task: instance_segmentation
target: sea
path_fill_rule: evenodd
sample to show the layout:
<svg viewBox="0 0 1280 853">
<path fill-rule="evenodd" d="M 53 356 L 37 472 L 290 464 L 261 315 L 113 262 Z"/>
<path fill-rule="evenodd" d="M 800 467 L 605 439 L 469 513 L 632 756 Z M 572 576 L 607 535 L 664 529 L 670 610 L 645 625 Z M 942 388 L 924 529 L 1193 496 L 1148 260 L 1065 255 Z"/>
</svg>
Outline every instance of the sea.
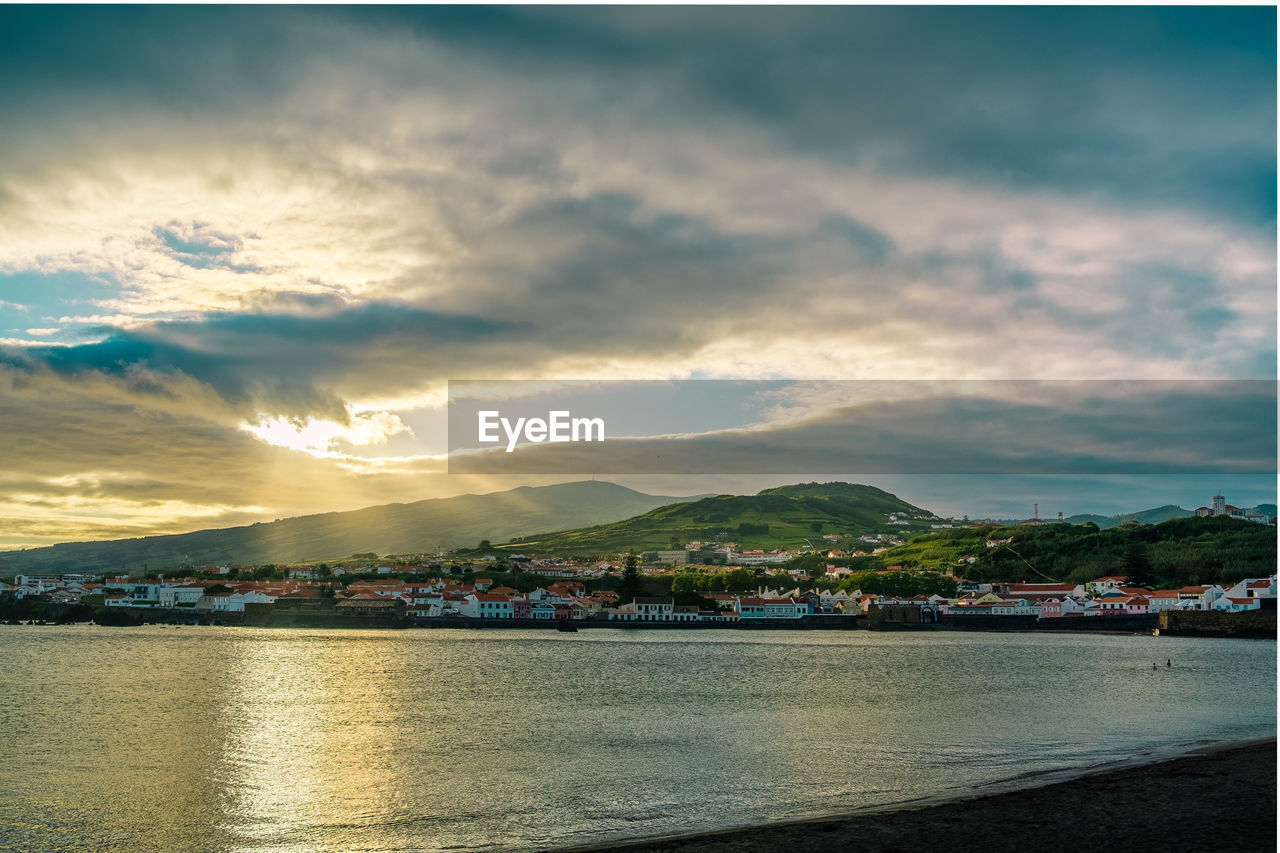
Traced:
<svg viewBox="0 0 1280 853">
<path fill-rule="evenodd" d="M 761 824 L 970 792 L 998 783 L 1024 784 L 1046 774 L 1213 743 L 1276 736 L 1276 643 L 1272 641 L 1113 635 L 931 632 L 680 630 L 309 630 L 182 626 L 70 626 L 0 626 L 0 849 L 28 851 L 231 851 L 286 853 L 377 851 L 533 851 Z"/>
</svg>

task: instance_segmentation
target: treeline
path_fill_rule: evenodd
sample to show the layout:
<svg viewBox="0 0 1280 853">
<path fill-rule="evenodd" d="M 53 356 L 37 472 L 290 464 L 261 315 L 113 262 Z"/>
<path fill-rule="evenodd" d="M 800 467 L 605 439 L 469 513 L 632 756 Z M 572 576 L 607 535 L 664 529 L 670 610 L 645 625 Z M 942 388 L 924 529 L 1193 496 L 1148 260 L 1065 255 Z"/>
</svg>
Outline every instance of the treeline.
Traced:
<svg viewBox="0 0 1280 853">
<path fill-rule="evenodd" d="M 919 595 L 940 595 L 946 598 L 954 598 L 958 595 L 957 584 L 954 578 L 941 575 L 935 572 L 920 572 L 903 570 L 882 573 L 872 572 L 860 572 L 845 577 L 837 584 L 836 589 L 852 593 L 858 591 L 864 594 L 872 594 L 909 597 Z"/>
<path fill-rule="evenodd" d="M 672 593 L 703 592 L 744 592 L 757 589 L 763 581 L 756 571 L 745 568 L 739 568 L 722 572 L 679 572 L 672 577 L 670 589 Z"/>
<path fill-rule="evenodd" d="M 871 570 L 854 573 L 839 580 L 827 578 L 819 572 L 817 578 L 801 579 L 768 576 L 757 570 L 738 568 L 729 571 L 719 572 L 692 571 L 676 573 L 671 579 L 670 589 L 673 594 L 723 592 L 751 592 L 762 586 L 785 589 L 796 588 L 805 591 L 821 588 L 829 590 L 906 596 L 939 594 L 949 598 L 957 595 L 957 585 L 954 579 L 935 572 L 923 571 L 898 571 L 879 573 Z"/>
</svg>

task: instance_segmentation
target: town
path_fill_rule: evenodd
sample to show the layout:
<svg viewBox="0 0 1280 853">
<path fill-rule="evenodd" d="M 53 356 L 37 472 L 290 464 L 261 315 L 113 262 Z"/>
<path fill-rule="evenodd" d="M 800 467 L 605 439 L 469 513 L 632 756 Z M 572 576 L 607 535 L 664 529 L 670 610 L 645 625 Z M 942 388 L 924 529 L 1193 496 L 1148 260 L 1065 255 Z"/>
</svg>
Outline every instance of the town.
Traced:
<svg viewBox="0 0 1280 853">
<path fill-rule="evenodd" d="M 549 555 L 515 555 L 516 572 L 530 589 L 525 592 L 476 573 L 485 567 L 475 563 L 428 566 L 369 565 L 353 570 L 297 566 L 283 569 L 284 579 L 245 579 L 231 567 L 213 567 L 195 574 L 173 577 L 99 577 L 82 574 L 16 577 L 13 584 L 0 584 L 0 600 L 65 607 L 78 604 L 142 616 L 188 616 L 184 621 L 235 622 L 247 612 L 296 611 L 330 614 L 339 618 L 388 617 L 404 624 L 446 624 L 451 620 L 624 625 L 641 623 L 651 625 L 804 622 L 817 625 L 834 617 L 875 617 L 894 612 L 912 622 L 969 624 L 1014 617 L 1061 625 L 1072 620 L 1101 620 L 1157 614 L 1164 610 L 1236 613 L 1275 607 L 1277 576 L 1243 578 L 1233 585 L 1206 584 L 1154 590 L 1120 575 L 1099 577 L 1087 583 L 972 582 L 953 576 L 934 575 L 955 587 L 955 594 L 897 595 L 839 588 L 851 570 L 832 565 L 816 580 L 802 569 L 733 567 L 711 574 L 671 565 L 619 566 L 608 563 L 580 565 Z M 698 577 L 746 589 L 697 592 L 698 603 L 680 603 L 681 595 L 620 595 L 629 568 L 637 577 L 678 591 L 690 589 Z M 877 575 L 913 575 L 894 565 Z"/>
<path fill-rule="evenodd" d="M 818 546 L 767 551 L 739 546 L 726 530 L 713 541 L 670 541 L 671 548 L 604 558 L 518 552 L 519 542 L 497 549 L 487 542 L 432 559 L 361 554 L 329 564 L 185 567 L 179 570 L 108 576 L 91 573 L 21 574 L 0 585 L 0 618 L 7 622 L 96 621 L 105 625 L 149 622 L 313 626 L 555 625 L 559 627 L 783 626 L 802 627 L 953 627 L 1154 628 L 1161 612 L 1241 614 L 1265 609 L 1274 621 L 1277 575 L 1232 577 L 1226 582 L 1155 582 L 1146 547 L 1135 542 L 1112 564 L 1130 569 L 1085 579 L 1078 570 L 1063 578 L 1047 577 L 1017 549 L 1038 548 L 1036 536 L 1056 535 L 1039 516 L 1012 525 L 929 517 L 930 531 L 913 538 L 893 527 L 904 520 L 898 512 L 884 513 L 883 532 L 822 534 Z M 1254 530 L 1255 518 L 1215 495 L 1210 506 L 1197 509 L 1191 522 L 1212 531 Z M 1062 535 L 1089 536 L 1099 528 L 1058 523 Z M 1040 578 L 1009 580 L 1008 565 L 1019 575 L 1030 569 Z M 996 559 L 1017 559 L 996 570 L 1005 576 L 990 576 Z M 743 524 L 738 533 L 753 534 L 768 526 Z M 978 549 L 970 553 L 936 550 L 944 546 Z M 925 549 L 919 559 L 909 550 L 922 542 Z M 911 563 L 885 565 L 895 554 Z M 1208 548 L 1220 540 L 1195 539 Z"/>
</svg>

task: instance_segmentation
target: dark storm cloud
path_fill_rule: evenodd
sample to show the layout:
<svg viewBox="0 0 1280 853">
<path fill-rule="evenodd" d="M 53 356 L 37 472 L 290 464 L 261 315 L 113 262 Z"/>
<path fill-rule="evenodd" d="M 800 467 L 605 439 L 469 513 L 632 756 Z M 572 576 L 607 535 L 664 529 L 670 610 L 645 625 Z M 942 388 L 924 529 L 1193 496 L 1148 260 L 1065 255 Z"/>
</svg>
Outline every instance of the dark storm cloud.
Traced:
<svg viewBox="0 0 1280 853">
<path fill-rule="evenodd" d="M 479 261 L 455 272 L 466 282 L 465 293 L 484 293 L 488 310 L 531 319 L 565 352 L 606 337 L 613 347 L 629 350 L 680 336 L 697 334 L 699 326 L 723 314 L 740 314 L 759 307 L 762 300 L 776 302 L 787 275 L 796 273 L 798 260 L 792 240 L 724 234 L 699 217 L 645 211 L 637 199 L 611 193 L 582 199 L 559 199 L 529 207 L 513 219 L 467 237 Z"/>
<path fill-rule="evenodd" d="M 1276 471 L 1276 387 L 1271 381 L 1033 383 L 1025 382 L 981 383 L 978 393 L 965 383 L 931 383 L 925 397 L 901 400 L 885 399 L 837 408 L 819 416 L 760 428 L 649 438 L 615 438 L 593 443 L 527 444 L 510 453 L 502 449 L 451 455 L 450 473 L 775 474 L 803 471 L 841 471 L 861 474 L 1148 475 L 1207 473 L 1257 474 Z M 473 409 L 513 410 L 512 403 L 480 400 L 451 411 L 451 445 L 456 448 L 475 447 Z M 663 384 L 637 383 L 637 393 L 655 394 L 654 408 L 669 409 L 673 426 L 682 422 L 677 406 L 662 402 Z M 608 413 L 575 405 L 571 394 L 556 401 L 558 409 L 608 418 Z M 849 396 L 858 396 L 860 382 L 831 383 Z"/>
<path fill-rule="evenodd" d="M 591 94 L 565 92 L 568 110 L 621 105 L 639 123 L 757 128 L 794 151 L 901 173 L 963 177 L 995 185 L 1106 193 L 1118 202 L 1209 208 L 1244 220 L 1271 221 L 1275 215 L 1275 9 L 1264 7 L 675 9 L 442 8 L 6 7 L 0 19 L 0 77 L 25 81 L 0 96 L 0 101 L 32 107 L 74 91 L 77 99 L 160 103 L 180 112 L 234 109 L 278 95 L 325 64 L 380 60 L 362 48 L 369 37 L 482 63 L 515 85 L 591 80 Z M 428 80 L 387 60 L 380 70 L 384 86 L 430 85 L 463 93 L 468 83 L 435 70 Z"/>
<path fill-rule="evenodd" d="M 686 121 L 747 123 L 770 130 L 795 150 L 901 172 L 965 177 L 999 185 L 1107 192 L 1119 201 L 1211 207 L 1241 218 L 1270 220 L 1275 214 L 1275 10 L 1270 8 L 859 8 L 788 9 L 434 10 L 402 8 L 352 16 L 458 44 L 524 73 L 557 74 L 567 70 L 595 76 L 603 89 L 625 98 L 628 89 L 651 89 L 663 116 L 677 112 Z"/>
<path fill-rule="evenodd" d="M 321 414 L 346 418 L 344 402 L 333 390 L 341 381 L 399 357 L 425 359 L 457 348 L 482 347 L 522 329 L 520 322 L 442 315 L 403 304 L 370 303 L 309 316 L 293 314 L 218 314 L 200 320 L 159 323 L 130 330 L 110 330 L 106 340 L 81 345 L 0 350 L 0 365 L 17 385 L 40 381 L 45 372 L 70 381 L 103 378 L 115 380 L 131 395 L 178 397 L 172 385 L 188 377 L 212 389 L 222 400 L 234 408 L 251 413 L 256 406 L 291 415 Z M 331 305 L 331 301 L 313 297 L 294 301 L 311 306 Z M 395 388 L 399 379 L 388 375 L 382 390 Z"/>
</svg>

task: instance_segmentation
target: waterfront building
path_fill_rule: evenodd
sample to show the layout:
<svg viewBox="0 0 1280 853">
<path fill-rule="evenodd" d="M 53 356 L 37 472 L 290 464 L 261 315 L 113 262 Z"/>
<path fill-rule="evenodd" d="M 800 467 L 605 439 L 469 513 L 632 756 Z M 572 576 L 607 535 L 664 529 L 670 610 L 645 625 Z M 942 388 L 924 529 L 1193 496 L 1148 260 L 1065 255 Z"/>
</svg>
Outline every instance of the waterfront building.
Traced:
<svg viewBox="0 0 1280 853">
<path fill-rule="evenodd" d="M 760 618 L 776 618 L 797 619 L 809 614 L 811 610 L 811 604 L 806 600 L 797 600 L 789 598 L 763 598 L 753 597 L 737 599 L 737 611 L 741 619 Z"/>
</svg>

